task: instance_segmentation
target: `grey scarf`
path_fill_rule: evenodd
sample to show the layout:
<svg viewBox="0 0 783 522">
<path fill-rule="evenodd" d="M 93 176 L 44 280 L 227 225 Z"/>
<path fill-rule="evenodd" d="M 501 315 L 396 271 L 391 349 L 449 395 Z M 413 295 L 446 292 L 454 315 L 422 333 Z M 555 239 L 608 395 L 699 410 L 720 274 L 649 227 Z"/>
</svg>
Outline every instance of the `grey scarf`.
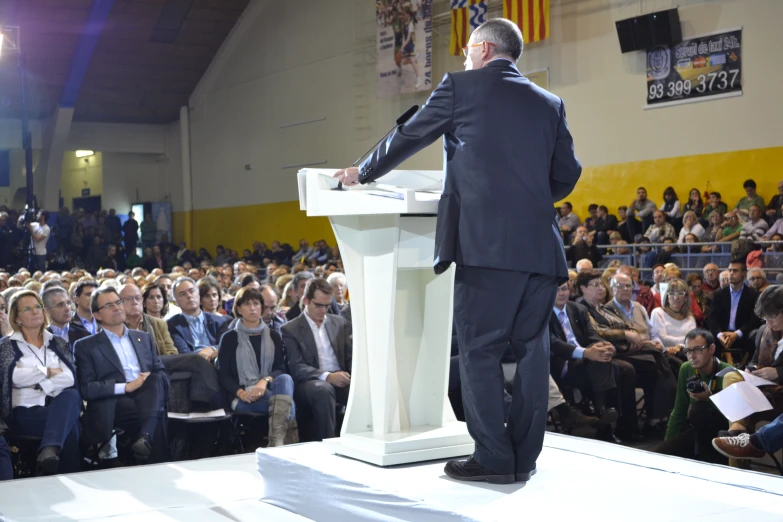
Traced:
<svg viewBox="0 0 783 522">
<path fill-rule="evenodd" d="M 262 320 L 258 328 L 247 328 L 240 319 L 235 326 L 238 338 L 238 343 L 236 359 L 240 387 L 247 389 L 251 388 L 263 377 L 270 375 L 273 366 L 275 355 L 275 347 L 268 327 Z M 261 335 L 260 358 L 256 358 L 255 352 L 250 341 L 250 335 Z"/>
</svg>

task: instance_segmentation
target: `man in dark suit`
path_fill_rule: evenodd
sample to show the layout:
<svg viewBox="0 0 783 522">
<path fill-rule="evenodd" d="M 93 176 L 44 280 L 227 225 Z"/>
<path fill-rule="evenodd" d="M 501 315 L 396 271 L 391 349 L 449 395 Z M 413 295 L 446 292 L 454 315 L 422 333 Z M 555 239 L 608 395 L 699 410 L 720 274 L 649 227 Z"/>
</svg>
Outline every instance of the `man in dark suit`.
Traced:
<svg viewBox="0 0 783 522">
<path fill-rule="evenodd" d="M 91 295 L 99 286 L 97 282 L 93 280 L 86 280 L 78 283 L 74 291 L 74 298 L 76 306 L 76 310 L 71 321 L 69 328 L 81 330 L 88 335 L 96 334 L 100 330 L 100 326 L 95 319 L 90 309 Z"/>
<path fill-rule="evenodd" d="M 467 71 L 447 74 L 420 111 L 373 152 L 360 168 L 340 170 L 334 176 L 348 186 L 373 182 L 443 135 L 446 161 L 444 187 L 438 208 L 434 262 L 435 273 L 441 273 L 455 262 L 455 317 L 460 348 L 463 395 L 467 427 L 477 446 L 469 460 L 448 462 L 445 472 L 454 479 L 503 483 L 530 479 L 542 447 L 547 414 L 549 342 L 548 322 L 558 285 L 567 279 L 567 264 L 553 206 L 572 192 L 581 172 L 566 121 L 563 100 L 529 82 L 515 67 L 524 43 L 518 27 L 505 19 L 493 19 L 474 30 L 464 51 Z M 507 427 L 503 421 L 501 357 L 510 346 L 518 364 L 512 391 L 513 401 Z M 525 235 L 520 240 L 519 227 L 524 227 Z"/>
<path fill-rule="evenodd" d="M 125 325 L 125 315 L 120 297 L 114 288 L 108 287 L 94 291 L 92 296 L 91 309 L 103 328 L 101 332 L 78 341 L 75 346 L 80 394 L 88 402 L 84 420 L 84 438 L 91 443 L 105 443 L 111 438 L 113 428 L 119 428 L 135 437 L 131 448 L 137 458 L 158 462 L 166 460 L 167 450 L 165 427 L 169 380 L 148 333 L 128 329 Z"/>
<path fill-rule="evenodd" d="M 614 422 L 618 416 L 616 410 L 607 407 L 607 397 L 610 392 L 616 392 L 617 387 L 611 362 L 615 351 L 612 344 L 602 339 L 592 327 L 587 309 L 582 305 L 569 300 L 570 292 L 570 283 L 564 283 L 558 289 L 549 323 L 551 353 L 550 372 L 561 390 L 566 385 L 584 390 L 592 396 L 596 412 L 604 425 Z"/>
<path fill-rule="evenodd" d="M 180 277 L 175 282 L 172 289 L 173 296 L 182 312 L 171 317 L 167 320 L 168 329 L 175 346 L 180 354 L 196 352 L 212 362 L 217 357 L 219 340 L 227 328 L 231 318 L 229 317 L 201 311 L 199 291 L 194 280 L 189 277 Z"/>
<path fill-rule="evenodd" d="M 52 333 L 61 337 L 67 341 L 73 355 L 75 355 L 74 348 L 76 342 L 81 339 L 90 335 L 85 329 L 73 327 L 71 322 L 73 313 L 71 309 L 71 301 L 66 290 L 59 286 L 52 286 L 44 291 L 42 295 L 43 302 L 50 319 L 50 324 L 49 329 Z"/>
<path fill-rule="evenodd" d="M 347 404 L 350 382 L 350 373 L 352 361 L 352 345 L 350 324 L 342 317 L 326 313 L 331 301 L 331 287 L 324 279 L 311 279 L 307 284 L 302 300 L 304 311 L 300 316 L 284 325 L 282 329 L 284 344 L 287 350 L 290 372 L 296 384 L 295 397 L 297 404 L 307 405 L 312 414 L 315 441 L 335 436 L 336 404 Z"/>
<path fill-rule="evenodd" d="M 760 327 L 762 320 L 755 315 L 754 308 L 759 295 L 757 291 L 745 284 L 746 266 L 744 260 L 738 259 L 731 262 L 728 269 L 729 275 L 729 286 L 713 292 L 712 301 L 707 319 L 707 327 L 718 340 L 723 350 L 739 350 L 752 353 L 754 349 L 754 345 L 750 335 L 752 331 Z"/>
</svg>

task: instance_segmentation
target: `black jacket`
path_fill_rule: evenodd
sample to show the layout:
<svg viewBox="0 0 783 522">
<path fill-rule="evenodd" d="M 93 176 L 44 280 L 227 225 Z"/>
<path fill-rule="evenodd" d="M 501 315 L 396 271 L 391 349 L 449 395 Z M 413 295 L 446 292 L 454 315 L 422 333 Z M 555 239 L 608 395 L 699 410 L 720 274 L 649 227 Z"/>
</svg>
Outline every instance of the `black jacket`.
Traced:
<svg viewBox="0 0 783 522">
<path fill-rule="evenodd" d="M 742 337 L 735 342 L 732 348 L 740 349 L 750 352 L 754 349 L 750 335 L 752 331 L 759 328 L 762 323 L 760 318 L 755 314 L 754 309 L 759 293 L 754 289 L 745 285 L 742 290 L 737 309 L 735 321 L 735 330 L 742 331 Z M 727 286 L 712 293 L 712 300 L 709 311 L 709 315 L 706 320 L 706 326 L 717 338 L 718 334 L 729 330 L 729 324 L 731 309 L 731 287 Z"/>
<path fill-rule="evenodd" d="M 581 347 L 586 348 L 604 340 L 595 330 L 591 324 L 588 310 L 584 305 L 569 301 L 565 308 L 571 328 L 578 343 Z M 571 359 L 576 347 L 567 342 L 565 333 L 555 312 L 553 311 L 550 318 L 550 338 L 551 374 L 560 375 L 566 362 Z"/>
<path fill-rule="evenodd" d="M 233 400 L 240 388 L 236 355 L 238 344 L 238 334 L 236 330 L 230 330 L 223 335 L 220 341 L 218 360 L 218 374 L 221 385 Z M 270 330 L 270 334 L 275 347 L 275 356 L 270 376 L 274 379 L 285 372 L 284 347 L 282 338 L 275 330 Z"/>
</svg>

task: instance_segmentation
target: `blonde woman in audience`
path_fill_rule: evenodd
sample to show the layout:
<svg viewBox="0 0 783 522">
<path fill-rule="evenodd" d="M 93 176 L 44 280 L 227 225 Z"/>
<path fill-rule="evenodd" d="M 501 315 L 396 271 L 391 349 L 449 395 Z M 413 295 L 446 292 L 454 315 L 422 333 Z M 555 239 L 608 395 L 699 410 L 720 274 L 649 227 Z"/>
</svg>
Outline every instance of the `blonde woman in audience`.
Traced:
<svg viewBox="0 0 783 522">
<path fill-rule="evenodd" d="M 143 303 L 143 310 L 145 314 L 158 319 L 163 319 L 167 313 L 168 303 L 165 290 L 155 284 L 151 284 L 144 287 L 142 291 Z"/>
<path fill-rule="evenodd" d="M 297 304 L 297 301 L 295 295 L 295 289 L 293 285 L 293 279 L 286 284 L 282 293 L 282 298 L 279 304 L 279 308 L 280 312 L 284 314 L 288 312 L 291 307 Z"/>
<path fill-rule="evenodd" d="M 651 323 L 656 330 L 667 354 L 678 356 L 682 359 L 682 351 L 684 347 L 686 334 L 697 327 L 696 321 L 691 310 L 690 295 L 690 290 L 687 284 L 680 279 L 669 280 L 669 286 L 663 301 L 663 306 L 653 310 L 650 319 Z"/>
<path fill-rule="evenodd" d="M 27 282 L 23 285 L 25 289 L 30 290 L 37 293 L 40 293 L 41 287 L 41 283 L 33 279 Z"/>
<path fill-rule="evenodd" d="M 294 278 L 293 274 L 287 274 L 277 279 L 274 286 L 277 291 L 278 295 L 282 295 L 286 285 Z"/>
<path fill-rule="evenodd" d="M 622 239 L 623 241 L 622 236 L 619 232 L 615 231 L 609 235 L 609 243 L 612 245 L 617 245 Z M 606 250 L 610 254 L 615 254 L 616 252 L 614 248 L 610 248 Z"/>
<path fill-rule="evenodd" d="M 709 224 L 703 235 L 701 237 L 701 241 L 706 243 L 717 242 L 718 238 L 718 233 L 722 230 L 723 216 L 719 211 L 714 211 L 709 214 Z M 711 245 L 706 245 L 701 247 L 703 253 L 718 252 L 718 245 L 709 246 Z"/>
<path fill-rule="evenodd" d="M 699 239 L 701 239 L 705 232 L 694 211 L 688 211 L 683 216 L 683 225 L 678 238 L 678 244 L 685 244 L 685 238 L 688 234 L 692 234 Z"/>
<path fill-rule="evenodd" d="M 605 269 L 601 277 L 601 280 L 605 288 L 611 289 L 611 285 L 610 282 L 612 278 L 617 272 L 617 267 L 610 267 Z M 611 290 L 609 293 L 611 298 Z"/>
</svg>

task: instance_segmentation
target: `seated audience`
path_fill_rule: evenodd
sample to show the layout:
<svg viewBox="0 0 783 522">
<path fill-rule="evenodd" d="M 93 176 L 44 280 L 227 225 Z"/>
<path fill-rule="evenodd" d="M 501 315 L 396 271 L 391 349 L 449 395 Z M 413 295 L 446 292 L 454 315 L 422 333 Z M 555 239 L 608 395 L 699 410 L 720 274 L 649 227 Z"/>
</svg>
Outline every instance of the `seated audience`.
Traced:
<svg viewBox="0 0 783 522">
<path fill-rule="evenodd" d="M 681 216 L 680 202 L 673 187 L 669 186 L 664 190 L 663 197 L 663 201 L 658 209 L 665 214 L 669 222 L 673 221 Z"/>
<path fill-rule="evenodd" d="M 160 356 L 177 354 L 178 352 L 169 333 L 166 322 L 159 318 L 151 317 L 143 312 L 143 303 L 144 299 L 141 292 L 137 286 L 133 284 L 126 284 L 119 287 L 119 295 L 122 300 L 123 307 L 126 318 L 125 323 L 128 328 L 135 330 L 146 332 L 149 336 L 156 353 Z"/>
<path fill-rule="evenodd" d="M 653 214 L 656 210 L 656 204 L 647 198 L 647 190 L 643 187 L 637 188 L 637 197 L 628 207 L 626 215 L 627 235 L 626 242 L 648 229 L 653 224 Z"/>
<path fill-rule="evenodd" d="M 662 307 L 655 308 L 650 317 L 650 321 L 658 336 L 667 354 L 674 356 L 684 355 L 685 335 L 696 328 L 696 321 L 691 310 L 690 303 L 691 299 L 688 287 L 681 279 L 675 279 L 669 282 L 669 286 L 664 298 Z"/>
<path fill-rule="evenodd" d="M 51 286 L 43 292 L 42 299 L 45 309 L 49 316 L 49 331 L 58 336 L 67 342 L 72 355 L 74 355 L 73 349 L 76 341 L 91 334 L 85 330 L 71 327 L 71 322 L 73 313 L 71 308 L 72 304 L 67 292 L 64 288 L 57 286 Z"/>
<path fill-rule="evenodd" d="M 571 284 L 567 282 L 558 288 L 551 317 L 549 323 L 551 356 L 550 373 L 561 389 L 563 385 L 580 389 L 591 397 L 597 414 L 604 425 L 615 421 L 618 413 L 610 406 L 617 387 L 611 362 L 616 349 L 596 333 L 590 322 L 588 311 L 583 305 L 569 301 Z"/>
<path fill-rule="evenodd" d="M 222 305 L 222 290 L 217 280 L 211 277 L 205 277 L 198 280 L 197 286 L 199 291 L 201 308 L 204 312 L 222 315 L 226 315 L 226 312 Z"/>
<path fill-rule="evenodd" d="M 222 387 L 233 399 L 231 406 L 234 411 L 267 414 L 269 418 L 269 446 L 280 446 L 287 442 L 297 442 L 295 412 L 293 401 L 294 385 L 293 379 L 286 372 L 283 342 L 279 334 L 263 323 L 263 298 L 261 290 L 251 287 L 244 287 L 237 293 L 234 305 L 234 314 L 238 320 L 234 328 L 222 336 L 219 349 L 219 376 Z"/>
<path fill-rule="evenodd" d="M 100 327 L 90 311 L 90 302 L 92 293 L 99 287 L 98 283 L 93 280 L 85 280 L 78 283 L 74 291 L 74 300 L 76 304 L 76 311 L 71 322 L 71 328 L 84 331 L 87 335 L 93 335 L 99 331 Z"/>
<path fill-rule="evenodd" d="M 291 305 L 289 309 L 286 313 L 286 320 L 291 321 L 301 314 L 300 302 L 304 293 L 307 283 L 315 277 L 312 272 L 300 272 L 295 275 L 291 282 L 294 294 L 295 303 Z M 284 295 L 284 302 L 285 300 L 285 293 Z"/>
<path fill-rule="evenodd" d="M 619 230 L 619 224 L 616 216 L 609 214 L 607 206 L 599 205 L 597 211 L 597 216 L 593 223 L 593 229 L 596 233 L 595 242 L 599 245 L 606 245 L 609 239 L 609 235 L 611 232 Z"/>
<path fill-rule="evenodd" d="M 719 273 L 719 279 L 720 289 L 725 288 L 730 285 L 729 284 L 729 272 L 730 271 L 726 270 L 724 271 Z"/>
<path fill-rule="evenodd" d="M 665 266 L 662 276 L 662 283 L 667 285 L 676 280 L 681 280 L 681 273 L 675 264 L 671 264 Z M 689 304 L 691 313 L 697 324 L 701 324 L 704 320 L 704 315 L 702 311 L 699 307 L 694 295 L 689 294 Z M 654 307 L 657 308 L 661 307 L 662 303 L 662 295 L 659 293 L 654 296 Z"/>
<path fill-rule="evenodd" d="M 723 224 L 723 228 L 716 234 L 716 241 L 721 242 L 731 242 L 740 237 L 743 226 L 739 219 L 739 214 L 735 211 L 725 213 L 725 221 Z"/>
<path fill-rule="evenodd" d="M 566 248 L 566 259 L 574 263 L 582 259 L 589 259 L 593 264 L 597 264 L 602 258 L 594 241 L 594 235 L 588 233 L 587 228 L 583 226 L 578 226 L 572 236 L 572 240 L 571 245 Z"/>
<path fill-rule="evenodd" d="M 658 210 L 653 213 L 653 224 L 651 224 L 643 235 L 649 239 L 651 243 L 663 243 L 665 239 L 671 239 L 672 241 L 676 241 L 677 237 L 673 226 L 667 222 L 665 214 L 662 211 Z"/>
<path fill-rule="evenodd" d="M 168 328 L 175 346 L 180 354 L 196 352 L 210 361 L 214 361 L 218 354 L 217 346 L 220 338 L 227 328 L 231 318 L 201 311 L 199 293 L 195 281 L 188 277 L 183 277 L 178 278 L 172 289 L 175 298 L 181 312 L 167 319 Z"/>
<path fill-rule="evenodd" d="M 95 291 L 91 299 L 91 308 L 102 329 L 100 333 L 80 340 L 76 344 L 78 379 L 82 397 L 88 402 L 83 420 L 85 441 L 100 444 L 110 441 L 114 428 L 122 429 L 132 440 L 131 450 L 137 459 L 158 462 L 164 461 L 168 453 L 165 428 L 169 380 L 148 333 L 129 329 L 125 325 L 126 318 L 121 299 L 115 288 L 107 287 Z"/>
<path fill-rule="evenodd" d="M 702 277 L 698 273 L 692 272 L 686 277 L 686 283 L 690 290 L 690 294 L 702 311 L 705 318 L 708 314 L 708 306 L 707 297 L 704 291 L 704 285 Z"/>
<path fill-rule="evenodd" d="M 75 386 L 75 367 L 70 349 L 66 341 L 47 330 L 48 321 L 43 303 L 37 294 L 28 290 L 17 292 L 11 299 L 9 315 L 13 333 L 0 341 L 0 421 L 7 424 L 11 435 L 41 437 L 37 457 L 37 473 L 46 475 L 79 471 L 81 460 L 79 445 L 81 398 Z"/>
<path fill-rule="evenodd" d="M 763 237 L 765 239 L 771 239 L 774 235 L 778 234 L 779 235 L 783 235 L 783 218 L 778 217 L 774 222 L 764 234 Z"/>
<path fill-rule="evenodd" d="M 722 229 L 723 215 L 718 212 L 712 212 L 710 215 L 707 227 L 704 233 L 701 237 L 701 242 L 708 243 L 718 242 L 718 234 Z M 701 247 L 702 253 L 718 252 L 719 245 L 705 245 Z"/>
<path fill-rule="evenodd" d="M 183 313 L 177 304 L 177 302 L 174 298 L 173 289 L 174 281 L 172 277 L 165 274 L 160 274 L 153 281 L 153 283 L 162 289 L 165 293 L 167 302 L 166 313 L 163 319 L 168 320 L 170 317 Z"/>
<path fill-rule="evenodd" d="M 282 336 L 282 326 L 287 322 L 284 315 L 279 311 L 278 304 L 279 298 L 275 288 L 271 285 L 263 285 L 260 290 L 261 291 L 263 308 L 262 318 L 263 322 L 273 330 Z"/>
<path fill-rule="evenodd" d="M 155 318 L 162 320 L 165 316 L 168 303 L 165 290 L 154 284 L 149 284 L 142 288 L 143 306 L 143 312 L 149 316 Z"/>
<path fill-rule="evenodd" d="M 712 444 L 717 451 L 726 457 L 741 460 L 751 459 L 755 460 L 762 459 L 767 453 L 773 454 L 783 448 L 783 413 L 772 422 L 762 427 L 755 434 L 742 433 L 736 436 L 720 437 L 713 439 Z"/>
<path fill-rule="evenodd" d="M 755 290 L 760 293 L 767 288 L 770 284 L 767 279 L 766 273 L 763 269 L 759 268 L 752 268 L 747 271 L 747 281 L 748 285 Z"/>
<path fill-rule="evenodd" d="M 335 437 L 336 404 L 347 405 L 352 357 L 351 324 L 338 315 L 328 314 L 327 311 L 332 304 L 332 290 L 328 282 L 318 279 L 309 279 L 301 301 L 304 309 L 303 313 L 282 327 L 284 343 L 288 354 L 289 368 L 296 384 L 295 393 L 297 404 L 308 406 L 314 422 L 314 440 Z"/>
<path fill-rule="evenodd" d="M 716 290 L 720 289 L 720 283 L 719 279 L 720 269 L 715 263 L 707 263 L 703 269 L 703 281 L 702 285 L 704 294 L 708 294 Z"/>
<path fill-rule="evenodd" d="M 563 234 L 564 240 L 568 242 L 576 229 L 580 226 L 581 222 L 580 218 L 576 214 L 572 212 L 572 204 L 569 202 L 564 202 L 561 206 L 559 216 L 557 220 L 559 228 Z"/>
<path fill-rule="evenodd" d="M 711 192 L 709 198 L 708 203 L 704 210 L 702 218 L 710 222 L 710 217 L 713 212 L 716 212 L 723 216 L 727 213 L 728 209 L 726 204 L 721 201 L 721 194 L 718 192 Z"/>
<path fill-rule="evenodd" d="M 749 210 L 748 219 L 742 226 L 740 233 L 739 239 L 755 242 L 761 240 L 765 232 L 767 232 L 769 228 L 768 224 L 762 217 L 761 207 L 757 205 L 752 205 Z"/>
<path fill-rule="evenodd" d="M 706 232 L 700 223 L 699 224 L 698 218 L 693 211 L 688 211 L 683 216 L 683 226 L 679 234 L 677 242 L 679 244 L 685 244 L 685 237 L 689 234 L 693 234 L 699 241 Z"/>
<path fill-rule="evenodd" d="M 746 192 L 746 196 L 741 198 L 735 207 L 735 210 L 743 217 L 743 221 L 749 217 L 751 208 L 754 205 L 761 209 L 765 208 L 765 203 L 762 197 L 756 193 L 757 185 L 753 179 L 749 179 L 744 182 L 743 187 Z"/>
<path fill-rule="evenodd" d="M 702 199 L 700 191 L 696 188 L 692 188 L 689 193 L 689 199 L 684 205 L 682 209 L 683 211 L 683 215 L 692 210 L 698 218 L 701 219 L 703 214 L 704 208 L 704 203 Z"/>
<path fill-rule="evenodd" d="M 685 337 L 685 349 L 689 359 L 680 366 L 675 404 L 668 422 L 664 443 L 655 450 L 658 453 L 694 459 L 712 463 L 725 464 L 726 460 L 714 450 L 710 441 L 726 428 L 728 421 L 710 400 L 710 396 L 715 394 L 742 378 L 736 372 L 720 378 L 717 373 L 732 366 L 719 360 L 715 355 L 716 348 L 713 335 L 708 331 L 701 329 L 692 329 Z"/>
<path fill-rule="evenodd" d="M 740 350 L 746 352 L 753 352 L 753 343 L 750 334 L 761 325 L 760 320 L 753 311 L 759 294 L 756 290 L 745 285 L 745 263 L 741 260 L 732 260 L 729 266 L 729 286 L 714 292 L 711 303 L 709 316 L 706 321 L 707 328 L 718 340 L 721 351 L 730 350 Z"/>
<path fill-rule="evenodd" d="M 326 280 L 332 288 L 333 293 L 332 295 L 339 308 L 340 315 L 344 317 L 349 323 L 352 321 L 352 315 L 350 306 L 350 302 L 346 300 L 347 280 L 344 274 L 340 272 L 334 272 L 328 276 Z"/>
<path fill-rule="evenodd" d="M 639 283 L 639 277 L 640 273 L 637 268 L 626 265 L 622 265 L 618 268 L 616 273 L 627 275 L 632 281 L 634 287 L 632 295 L 632 299 L 642 305 L 649 314 L 655 307 L 655 299 L 650 288 Z"/>
</svg>

